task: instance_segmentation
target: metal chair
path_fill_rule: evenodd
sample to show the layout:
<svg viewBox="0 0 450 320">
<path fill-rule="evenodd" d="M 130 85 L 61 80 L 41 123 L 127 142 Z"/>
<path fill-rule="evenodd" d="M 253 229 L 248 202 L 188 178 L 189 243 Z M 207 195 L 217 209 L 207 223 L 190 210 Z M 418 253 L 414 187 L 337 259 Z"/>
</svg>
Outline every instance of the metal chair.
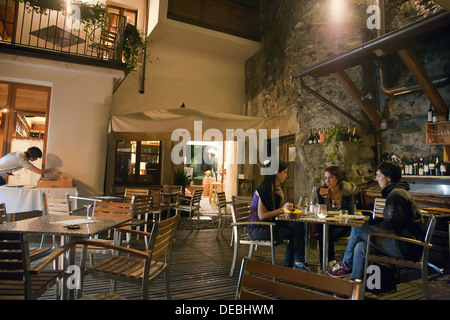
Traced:
<svg viewBox="0 0 450 320">
<path fill-rule="evenodd" d="M 361 280 L 351 281 L 322 275 L 271 264 L 247 258 L 243 258 L 236 295 L 236 300 L 273 300 L 277 299 L 300 300 L 343 300 L 338 296 L 346 296 L 353 300 L 358 300 L 360 295 Z"/>
<path fill-rule="evenodd" d="M 371 262 L 376 262 L 401 266 L 401 267 L 412 268 L 421 270 L 423 287 L 426 299 L 431 299 L 431 297 L 428 285 L 428 267 L 430 266 L 438 272 L 442 274 L 442 270 L 428 262 L 429 249 L 432 247 L 431 242 L 436 223 L 436 218 L 432 215 L 431 215 L 428 222 L 427 231 L 424 241 L 417 240 L 388 234 L 375 233 L 371 232 L 367 233 L 368 237 L 366 252 L 365 269 L 363 284 L 362 296 L 364 297 L 367 279 L 367 269 Z M 404 259 L 399 259 L 372 252 L 371 241 L 373 237 L 379 237 L 393 239 L 407 243 L 411 243 L 418 246 L 422 247 L 422 253 L 421 258 L 415 261 Z"/>
<path fill-rule="evenodd" d="M 144 234 L 149 238 L 148 247 L 145 251 L 132 249 L 115 244 L 116 245 L 99 242 L 94 239 L 79 241 L 83 246 L 81 258 L 81 288 L 78 292 L 80 298 L 82 294 L 84 277 L 88 274 L 99 277 L 113 280 L 110 288 L 112 293 L 116 291 L 116 281 L 124 281 L 142 285 L 143 299 L 146 300 L 149 298 L 148 291 L 150 281 L 160 274 L 164 272 L 166 294 L 167 300 L 171 299 L 170 286 L 170 261 L 171 251 L 175 233 L 179 219 L 178 214 L 168 219 L 153 224 L 151 233 L 145 233 L 134 230 L 121 228 L 117 229 L 118 238 L 120 238 L 122 232 Z M 86 268 L 86 253 L 90 246 L 104 247 L 113 250 L 113 254 L 100 262 L 90 267 Z"/>
<path fill-rule="evenodd" d="M 238 254 L 238 248 L 240 244 L 244 244 L 249 245 L 249 250 L 248 257 L 251 258 L 252 256 L 254 246 L 269 246 L 271 251 L 272 264 L 275 264 L 275 254 L 274 247 L 275 249 L 273 234 L 273 227 L 276 223 L 268 222 L 250 222 L 248 221 L 250 210 L 250 203 L 233 201 L 231 208 L 232 218 L 233 222 L 232 222 L 234 246 L 234 250 L 232 263 L 230 273 L 230 277 L 233 276 Z M 268 226 L 270 230 L 270 240 L 253 240 L 248 233 L 248 226 L 254 224 Z"/>
<path fill-rule="evenodd" d="M 191 230 L 193 230 L 193 220 L 194 222 L 193 214 L 197 211 L 197 221 L 206 220 L 212 220 L 212 218 L 208 216 L 200 216 L 200 203 L 203 191 L 200 188 L 199 190 L 195 190 L 193 194 L 189 197 L 181 196 L 178 199 L 177 204 L 173 208 L 178 215 L 180 211 L 183 212 L 188 212 L 191 223 Z"/>
<path fill-rule="evenodd" d="M 228 205 L 232 203 L 231 201 L 226 202 L 226 197 L 225 192 L 218 192 L 217 194 L 218 220 L 218 226 L 216 238 L 218 238 L 220 233 L 221 233 L 223 227 L 223 223 L 222 219 L 226 217 L 233 217 L 228 212 Z"/>
</svg>

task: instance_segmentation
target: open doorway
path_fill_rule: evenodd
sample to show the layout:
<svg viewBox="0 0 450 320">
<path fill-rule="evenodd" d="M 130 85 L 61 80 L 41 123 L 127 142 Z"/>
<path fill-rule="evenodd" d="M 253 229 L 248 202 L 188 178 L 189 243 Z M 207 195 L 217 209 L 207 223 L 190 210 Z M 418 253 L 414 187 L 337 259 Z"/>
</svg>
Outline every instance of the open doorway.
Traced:
<svg viewBox="0 0 450 320">
<path fill-rule="evenodd" d="M 50 99 L 51 88 L 42 86 L 33 85 L 0 81 L 0 106 L 2 111 L 0 121 L 0 145 L 2 156 L 11 152 L 24 152 L 30 147 L 35 146 L 41 149 L 43 153 L 42 159 L 38 159 L 33 165 L 44 168 L 45 164 L 48 122 L 48 114 Z M 36 185 L 40 176 L 28 170 L 22 170 L 8 178 L 8 184 L 13 185 Z"/>
</svg>

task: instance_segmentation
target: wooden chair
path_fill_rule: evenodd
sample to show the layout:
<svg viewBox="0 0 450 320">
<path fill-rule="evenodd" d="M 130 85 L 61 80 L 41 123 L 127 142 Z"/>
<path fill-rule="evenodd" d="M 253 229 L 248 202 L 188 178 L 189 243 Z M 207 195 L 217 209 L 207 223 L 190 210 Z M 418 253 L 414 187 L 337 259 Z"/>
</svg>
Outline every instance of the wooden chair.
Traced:
<svg viewBox="0 0 450 320">
<path fill-rule="evenodd" d="M 71 248 L 75 244 L 69 243 L 56 249 L 32 268 L 30 264 L 31 259 L 29 254 L 27 234 L 20 232 L 0 232 L 0 300 L 34 300 L 38 298 L 55 284 L 57 298 L 60 295 L 58 282 L 64 274 L 64 270 L 44 270 L 49 264 L 55 261 L 57 257 Z"/>
<path fill-rule="evenodd" d="M 353 300 L 358 300 L 360 295 L 361 280 L 351 281 L 327 276 L 267 263 L 247 258 L 244 258 L 242 263 L 236 295 L 236 300 L 273 300 L 277 299 L 292 300 L 343 300 L 334 294 L 350 297 Z"/>
<path fill-rule="evenodd" d="M 357 210 L 355 211 L 360 212 L 363 214 L 369 214 L 373 219 L 378 218 L 383 218 L 383 212 L 385 207 L 386 199 L 382 198 L 375 198 L 374 206 L 373 210 Z"/>
<path fill-rule="evenodd" d="M 99 277 L 114 280 L 111 284 L 111 292 L 116 292 L 116 280 L 129 282 L 141 285 L 143 293 L 143 300 L 149 299 L 148 290 L 150 281 L 160 274 L 164 272 L 165 279 L 166 295 L 167 299 L 171 299 L 170 286 L 170 262 L 171 250 L 177 225 L 180 217 L 176 215 L 168 219 L 153 224 L 151 233 L 147 233 L 139 231 L 121 228 L 117 230 L 119 237 L 121 232 L 132 233 L 138 233 L 149 237 L 148 248 L 145 252 L 117 245 L 100 243 L 93 239 L 82 241 L 80 242 L 83 246 L 81 258 L 81 281 L 82 287 L 78 292 L 81 297 L 84 279 L 87 274 Z M 97 246 L 101 246 L 113 250 L 114 254 L 100 262 L 86 269 L 86 252 L 90 245 Z M 118 255 L 121 253 L 126 255 Z"/>
<path fill-rule="evenodd" d="M 141 188 L 126 188 L 125 191 L 124 196 L 127 197 L 131 197 L 137 195 L 149 195 L 149 189 Z"/>
<path fill-rule="evenodd" d="M 173 208 L 176 212 L 177 216 L 181 210 L 181 212 L 189 212 L 189 217 L 191 221 L 191 230 L 193 230 L 193 220 L 194 220 L 193 216 L 196 211 L 197 213 L 197 221 L 206 220 L 212 220 L 212 218 L 208 216 L 200 216 L 200 203 L 203 191 L 200 189 L 195 191 L 190 197 L 186 197 L 180 196 L 176 204 Z"/>
<path fill-rule="evenodd" d="M 388 234 L 374 233 L 373 232 L 367 233 L 368 237 L 366 252 L 365 269 L 366 271 L 364 275 L 362 295 L 364 297 L 367 279 L 367 269 L 372 262 L 376 262 L 395 265 L 402 267 L 418 269 L 422 271 L 422 278 L 423 288 L 426 299 L 431 299 L 431 297 L 428 285 L 428 267 L 430 266 L 440 273 L 443 271 L 428 262 L 429 249 L 432 247 L 431 241 L 436 223 L 436 218 L 431 214 L 428 223 L 426 235 L 424 241 L 417 240 Z M 421 247 L 423 251 L 420 259 L 416 261 L 402 259 L 398 259 L 377 253 L 373 252 L 371 242 L 374 237 L 381 237 L 414 244 Z"/>
<path fill-rule="evenodd" d="M 52 248 L 48 247 L 42 248 L 44 247 L 29 247 L 28 249 L 31 262 L 40 259 L 51 252 Z M 7 220 L 15 221 L 14 220 L 14 214 L 9 220 L 8 218 L 5 204 L 4 203 L 0 203 L 0 224 L 11 222 Z"/>
<path fill-rule="evenodd" d="M 7 221 L 7 215 L 5 203 L 0 203 L 0 224 L 6 223 Z"/>
<path fill-rule="evenodd" d="M 238 247 L 242 244 L 249 245 L 249 250 L 248 257 L 251 258 L 252 256 L 254 246 L 269 246 L 271 251 L 272 264 L 275 264 L 275 248 L 273 236 L 273 227 L 276 223 L 268 222 L 249 222 L 250 203 L 244 201 L 240 202 L 234 199 L 231 206 L 232 222 L 234 246 L 234 250 L 232 263 L 230 273 L 230 277 L 233 276 L 238 254 Z M 248 233 L 248 226 L 253 224 L 254 225 L 261 225 L 268 226 L 270 231 L 270 240 L 253 240 Z"/>
<path fill-rule="evenodd" d="M 226 202 L 226 197 L 225 192 L 219 192 L 218 194 L 217 192 L 217 197 L 218 217 L 218 226 L 216 238 L 218 238 L 220 233 L 221 233 L 223 227 L 223 223 L 222 219 L 226 217 L 230 217 L 231 219 L 231 213 L 228 213 L 228 205 L 232 203 L 231 201 Z"/>
</svg>

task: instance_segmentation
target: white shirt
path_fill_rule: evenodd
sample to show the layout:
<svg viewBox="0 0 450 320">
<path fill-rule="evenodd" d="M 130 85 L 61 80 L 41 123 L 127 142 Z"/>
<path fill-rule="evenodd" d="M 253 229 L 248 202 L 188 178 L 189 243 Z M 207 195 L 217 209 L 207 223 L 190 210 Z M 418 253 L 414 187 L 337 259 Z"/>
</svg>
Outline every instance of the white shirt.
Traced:
<svg viewBox="0 0 450 320">
<path fill-rule="evenodd" d="M 35 166 L 27 159 L 27 158 L 24 152 L 14 152 L 6 155 L 0 159 L 0 174 L 6 181 L 7 175 L 7 174 L 21 169 L 23 168 L 28 169 L 29 169 Z"/>
</svg>

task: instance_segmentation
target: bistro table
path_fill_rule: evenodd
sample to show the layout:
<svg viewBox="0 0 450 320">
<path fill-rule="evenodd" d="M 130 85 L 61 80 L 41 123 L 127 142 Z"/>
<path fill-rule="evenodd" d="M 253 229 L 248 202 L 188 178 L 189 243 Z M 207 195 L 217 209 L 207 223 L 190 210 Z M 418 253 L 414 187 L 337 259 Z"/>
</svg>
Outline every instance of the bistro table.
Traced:
<svg viewBox="0 0 450 320">
<path fill-rule="evenodd" d="M 0 231 L 5 232 L 22 232 L 30 234 L 41 234 L 61 236 L 61 244 L 67 243 L 72 240 L 89 238 L 95 235 L 109 230 L 109 229 L 117 227 L 131 220 L 131 215 L 124 215 L 124 217 L 93 217 L 89 219 L 84 217 L 76 216 L 46 215 L 24 220 L 0 224 Z M 69 252 L 67 259 L 64 259 L 64 271 L 68 267 L 75 264 L 75 256 L 76 248 L 74 247 Z M 63 298 L 71 300 L 75 299 L 75 294 L 74 290 L 70 290 L 63 280 Z M 75 224 L 79 225 L 80 229 L 70 229 L 66 226 Z"/>
<path fill-rule="evenodd" d="M 288 221 L 304 223 L 307 227 L 304 229 L 308 230 L 308 224 L 312 223 L 319 224 L 323 224 L 323 246 L 322 255 L 323 253 L 322 262 L 322 270 L 323 274 L 326 274 L 328 262 L 328 226 L 333 225 L 353 227 L 361 227 L 369 218 L 368 216 L 358 215 L 348 215 L 347 221 L 344 219 L 340 219 L 339 215 L 336 212 L 328 211 L 328 215 L 325 219 L 321 219 L 316 215 L 306 214 L 308 215 L 302 215 L 297 219 L 288 218 L 287 215 L 283 214 L 275 218 L 280 221 Z M 308 232 L 305 232 L 305 254 L 307 258 L 308 256 L 309 245 L 308 240 Z"/>
</svg>

